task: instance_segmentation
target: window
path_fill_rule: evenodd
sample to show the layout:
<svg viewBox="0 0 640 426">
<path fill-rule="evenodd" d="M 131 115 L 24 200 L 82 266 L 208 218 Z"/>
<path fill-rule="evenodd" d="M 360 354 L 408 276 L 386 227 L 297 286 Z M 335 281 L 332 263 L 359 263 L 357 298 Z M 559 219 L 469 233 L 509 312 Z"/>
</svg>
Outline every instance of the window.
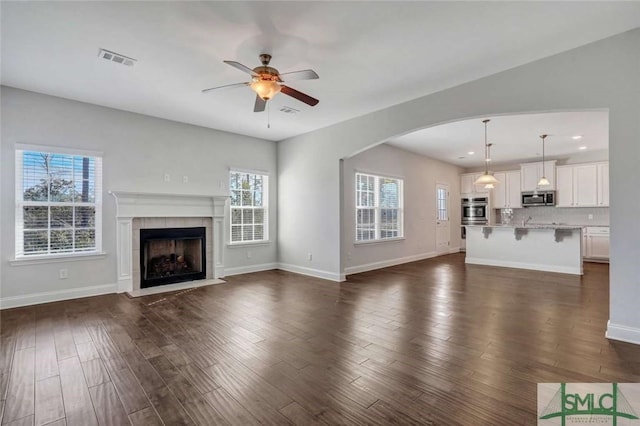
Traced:
<svg viewBox="0 0 640 426">
<path fill-rule="evenodd" d="M 268 241 L 268 176 L 246 172 L 230 171 L 231 210 L 230 214 L 231 222 L 231 243 L 255 242 Z"/>
<path fill-rule="evenodd" d="M 437 187 L 436 191 L 437 213 L 437 220 L 444 221 L 448 220 L 447 189 L 443 187 Z"/>
<path fill-rule="evenodd" d="M 356 241 L 371 241 L 402 237 L 403 233 L 402 226 L 403 212 L 402 187 L 404 182 L 400 179 L 357 173 L 356 174 Z"/>
<path fill-rule="evenodd" d="M 101 252 L 102 183 L 101 156 L 67 153 L 48 147 L 42 147 L 31 149 L 19 147 L 16 152 L 16 258 L 25 258 L 31 256 L 47 256 L 97 252 Z"/>
</svg>

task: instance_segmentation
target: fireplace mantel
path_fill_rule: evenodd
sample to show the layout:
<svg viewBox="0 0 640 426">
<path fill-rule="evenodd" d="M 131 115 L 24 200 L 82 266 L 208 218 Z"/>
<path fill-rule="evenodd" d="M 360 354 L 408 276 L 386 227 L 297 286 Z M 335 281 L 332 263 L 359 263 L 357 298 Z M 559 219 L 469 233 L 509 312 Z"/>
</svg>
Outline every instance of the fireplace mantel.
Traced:
<svg viewBox="0 0 640 426">
<path fill-rule="evenodd" d="M 132 262 L 133 251 L 132 224 L 133 218 L 174 217 L 205 217 L 212 218 L 213 226 L 213 278 L 224 277 L 224 233 L 225 205 L 229 196 L 196 195 L 108 191 L 116 199 L 117 265 L 117 272 L 119 292 L 129 292 L 133 291 Z"/>
</svg>

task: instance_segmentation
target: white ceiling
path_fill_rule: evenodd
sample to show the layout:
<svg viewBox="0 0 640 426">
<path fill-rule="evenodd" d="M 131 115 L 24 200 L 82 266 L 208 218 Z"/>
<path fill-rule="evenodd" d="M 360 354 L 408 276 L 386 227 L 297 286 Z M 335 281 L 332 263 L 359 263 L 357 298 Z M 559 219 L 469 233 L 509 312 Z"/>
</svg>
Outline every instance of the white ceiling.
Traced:
<svg viewBox="0 0 640 426">
<path fill-rule="evenodd" d="M 640 2 L 200 2 L 1 2 L 2 60 L 1 68 L 2 84 L 106 106 L 272 140 L 278 140 L 304 133 L 523 64 L 640 26 Z M 291 82 L 291 86 L 321 100 L 317 107 L 310 107 L 282 94 L 271 100 L 271 129 L 267 128 L 267 113 L 253 113 L 254 94 L 247 87 L 202 95 L 200 89 L 245 81 L 247 75 L 221 62 L 233 59 L 253 68 L 258 65 L 258 53 L 272 53 L 272 65 L 282 72 L 311 68 L 320 75 L 320 80 Z M 140 61 L 131 69 L 97 58 L 98 48 L 112 50 Z M 297 115 L 284 114 L 278 110 L 285 105 L 301 110 Z"/>
<path fill-rule="evenodd" d="M 487 128 L 487 141 L 493 144 L 490 151 L 493 165 L 541 159 L 542 147 L 540 135 L 547 134 L 545 141 L 545 157 L 551 159 L 564 159 L 590 152 L 608 150 L 609 142 L 608 129 L 609 131 L 608 111 L 583 111 L 513 115 L 481 118 L 454 122 L 421 130 L 392 139 L 388 143 L 394 146 L 465 168 L 484 166 L 484 119 L 490 119 Z M 577 141 L 573 136 L 582 136 Z"/>
</svg>

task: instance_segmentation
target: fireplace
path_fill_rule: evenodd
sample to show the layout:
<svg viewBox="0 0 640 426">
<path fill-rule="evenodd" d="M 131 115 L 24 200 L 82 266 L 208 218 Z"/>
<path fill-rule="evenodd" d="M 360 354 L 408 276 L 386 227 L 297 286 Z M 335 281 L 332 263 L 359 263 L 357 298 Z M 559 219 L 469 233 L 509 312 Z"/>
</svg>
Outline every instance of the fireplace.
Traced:
<svg viewBox="0 0 640 426">
<path fill-rule="evenodd" d="M 206 227 L 184 227 L 182 228 L 168 228 L 140 229 L 140 287 L 144 288 L 173 283 L 203 279 L 206 277 Z"/>
</svg>

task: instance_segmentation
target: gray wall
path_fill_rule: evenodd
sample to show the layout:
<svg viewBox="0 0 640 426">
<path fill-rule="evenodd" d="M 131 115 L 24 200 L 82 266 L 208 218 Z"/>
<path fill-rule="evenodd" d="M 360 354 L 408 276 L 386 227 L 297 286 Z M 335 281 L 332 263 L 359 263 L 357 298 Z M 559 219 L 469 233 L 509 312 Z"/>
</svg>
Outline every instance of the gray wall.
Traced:
<svg viewBox="0 0 640 426">
<path fill-rule="evenodd" d="M 342 234 L 344 264 L 346 273 L 385 266 L 391 263 L 399 263 L 434 256 L 436 249 L 436 212 L 435 193 L 436 183 L 448 184 L 450 194 L 450 247 L 456 251 L 460 246 L 460 183 L 458 167 L 388 145 L 382 144 L 344 160 L 343 169 L 343 216 L 344 230 Z M 404 240 L 359 244 L 355 244 L 355 172 L 360 172 L 404 178 Z"/>
<path fill-rule="evenodd" d="M 267 245 L 225 249 L 225 268 L 242 268 L 265 264 L 274 264 L 277 260 L 277 183 L 275 143 L 199 127 L 6 87 L 1 87 L 2 125 L 2 158 L 0 206 L 2 210 L 0 258 L 2 298 L 45 292 L 53 292 L 116 283 L 116 262 L 115 201 L 106 191 L 112 190 L 160 193 L 177 193 L 211 195 L 228 195 L 228 168 L 235 167 L 267 171 L 270 175 L 270 235 L 273 242 Z M 9 265 L 8 261 L 14 256 L 14 185 L 14 143 L 25 143 L 103 151 L 103 249 L 108 255 L 103 259 L 22 266 Z M 61 281 L 57 275 L 60 268 L 68 268 L 69 278 Z M 165 173 L 171 174 L 171 182 L 165 182 L 163 178 Z M 187 184 L 182 183 L 182 175 L 190 177 Z M 247 259 L 246 250 L 251 250 L 251 260 Z"/>
<path fill-rule="evenodd" d="M 280 142 L 278 146 L 279 174 L 279 190 L 284 194 L 305 192 L 302 202 L 292 203 L 285 197 L 279 198 L 279 261 L 298 267 L 307 267 L 339 280 L 344 270 L 340 235 L 342 223 L 340 160 L 394 137 L 414 130 L 457 120 L 483 117 L 500 114 L 608 108 L 610 113 L 609 149 L 611 202 L 610 324 L 608 330 L 619 338 L 640 342 L 640 316 L 636 313 L 640 301 L 640 243 L 640 228 L 637 221 L 637 213 L 640 209 L 640 197 L 629 195 L 637 193 L 640 179 L 640 99 L 640 28 L 613 37 L 519 67 Z M 321 253 L 308 263 L 303 253 Z"/>
</svg>

